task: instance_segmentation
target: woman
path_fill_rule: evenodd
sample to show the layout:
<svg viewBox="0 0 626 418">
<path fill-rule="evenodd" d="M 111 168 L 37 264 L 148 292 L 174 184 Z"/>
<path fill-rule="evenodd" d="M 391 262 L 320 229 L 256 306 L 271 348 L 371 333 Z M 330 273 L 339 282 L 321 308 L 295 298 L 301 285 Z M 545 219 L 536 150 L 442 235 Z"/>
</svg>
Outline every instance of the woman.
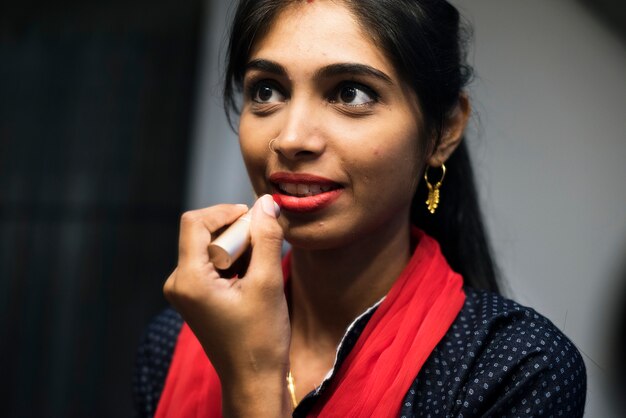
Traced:
<svg viewBox="0 0 626 418">
<path fill-rule="evenodd" d="M 426 416 L 582 416 L 585 397 L 585 370 L 578 351 L 547 319 L 495 294 L 498 288 L 477 204 L 467 152 L 461 141 L 471 108 L 464 87 L 471 73 L 463 62 L 458 12 L 443 0 L 351 1 L 315 1 L 263 0 L 240 2 L 232 27 L 225 92 L 227 110 L 240 112 L 239 131 L 241 149 L 253 187 L 260 197 L 252 209 L 250 263 L 235 277 L 216 270 L 206 250 L 213 236 L 248 211 L 244 205 L 222 205 L 185 213 L 181 220 L 178 266 L 166 282 L 164 292 L 186 323 L 171 310 L 156 319 L 140 350 L 137 389 L 141 414 L 158 416 L 325 416 L 348 417 Z M 284 238 L 293 246 L 281 264 L 281 244 Z M 273 199 L 281 205 L 280 216 L 276 216 Z"/>
</svg>

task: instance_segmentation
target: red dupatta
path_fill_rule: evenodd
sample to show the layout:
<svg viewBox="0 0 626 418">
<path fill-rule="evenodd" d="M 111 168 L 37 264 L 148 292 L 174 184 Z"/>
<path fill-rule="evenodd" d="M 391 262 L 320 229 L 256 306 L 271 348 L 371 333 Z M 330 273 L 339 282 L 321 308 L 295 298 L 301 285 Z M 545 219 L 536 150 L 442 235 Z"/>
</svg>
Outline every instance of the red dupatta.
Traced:
<svg viewBox="0 0 626 418">
<path fill-rule="evenodd" d="M 412 234 L 417 246 L 409 262 L 367 324 L 363 332 L 308 416 L 352 418 L 363 417 L 397 417 L 404 397 L 425 361 L 449 328 L 463 306 L 465 295 L 462 289 L 462 278 L 449 267 L 436 241 L 421 231 L 414 228 Z M 221 388 L 219 379 L 198 341 L 188 326 L 184 324 L 178 338 L 169 371 L 156 413 L 154 418 L 221 418 Z M 289 272 L 289 254 L 283 263 L 286 278 Z"/>
</svg>

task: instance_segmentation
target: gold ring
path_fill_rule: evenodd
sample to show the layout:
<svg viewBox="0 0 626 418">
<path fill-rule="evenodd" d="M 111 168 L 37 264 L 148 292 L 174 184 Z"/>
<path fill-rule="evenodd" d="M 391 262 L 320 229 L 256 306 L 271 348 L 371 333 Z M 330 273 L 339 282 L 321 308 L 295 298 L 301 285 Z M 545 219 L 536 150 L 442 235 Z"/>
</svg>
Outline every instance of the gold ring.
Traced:
<svg viewBox="0 0 626 418">
<path fill-rule="evenodd" d="M 272 144 L 277 140 L 277 138 L 273 138 L 275 139 L 270 140 L 268 144 L 268 147 L 271 152 L 276 152 L 276 151 Z"/>
</svg>

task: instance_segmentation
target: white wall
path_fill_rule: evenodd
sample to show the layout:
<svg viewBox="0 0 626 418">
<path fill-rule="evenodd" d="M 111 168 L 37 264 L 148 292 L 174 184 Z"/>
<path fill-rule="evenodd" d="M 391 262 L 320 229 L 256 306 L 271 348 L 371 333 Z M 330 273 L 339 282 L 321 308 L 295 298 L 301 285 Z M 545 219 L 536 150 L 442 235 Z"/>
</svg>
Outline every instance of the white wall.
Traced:
<svg viewBox="0 0 626 418">
<path fill-rule="evenodd" d="M 546 315 L 570 337 L 584 354 L 589 376 L 587 417 L 609 417 L 603 394 L 603 368 L 608 367 L 605 352 L 605 334 L 616 278 L 626 251 L 626 52 L 624 44 L 575 1 L 563 0 L 457 0 L 453 1 L 474 25 L 475 43 L 471 59 L 478 75 L 472 89 L 473 104 L 480 120 L 469 133 L 488 223 L 495 249 L 512 297 Z M 219 73 L 215 66 L 229 2 L 212 2 L 209 12 L 196 128 L 196 139 L 190 170 L 189 207 L 197 207 L 222 202 L 251 201 L 251 193 L 240 158 L 236 138 L 226 126 L 219 96 Z"/>
</svg>

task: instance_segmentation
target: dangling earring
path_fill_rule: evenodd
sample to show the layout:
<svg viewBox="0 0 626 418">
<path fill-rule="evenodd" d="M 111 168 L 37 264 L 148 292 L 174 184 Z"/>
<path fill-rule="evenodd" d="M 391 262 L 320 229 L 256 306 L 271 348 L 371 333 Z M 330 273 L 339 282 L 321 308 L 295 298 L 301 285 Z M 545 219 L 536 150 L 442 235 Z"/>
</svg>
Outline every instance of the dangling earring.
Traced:
<svg viewBox="0 0 626 418">
<path fill-rule="evenodd" d="M 426 201 L 427 208 L 430 213 L 434 214 L 439 204 L 440 200 L 440 188 L 444 179 L 446 171 L 445 165 L 443 164 L 441 165 L 442 173 L 441 177 L 438 182 L 433 185 L 429 182 L 428 177 L 428 170 L 430 167 L 428 165 L 425 171 L 424 178 L 426 182 L 429 191 L 428 193 L 428 197 Z"/>
</svg>

